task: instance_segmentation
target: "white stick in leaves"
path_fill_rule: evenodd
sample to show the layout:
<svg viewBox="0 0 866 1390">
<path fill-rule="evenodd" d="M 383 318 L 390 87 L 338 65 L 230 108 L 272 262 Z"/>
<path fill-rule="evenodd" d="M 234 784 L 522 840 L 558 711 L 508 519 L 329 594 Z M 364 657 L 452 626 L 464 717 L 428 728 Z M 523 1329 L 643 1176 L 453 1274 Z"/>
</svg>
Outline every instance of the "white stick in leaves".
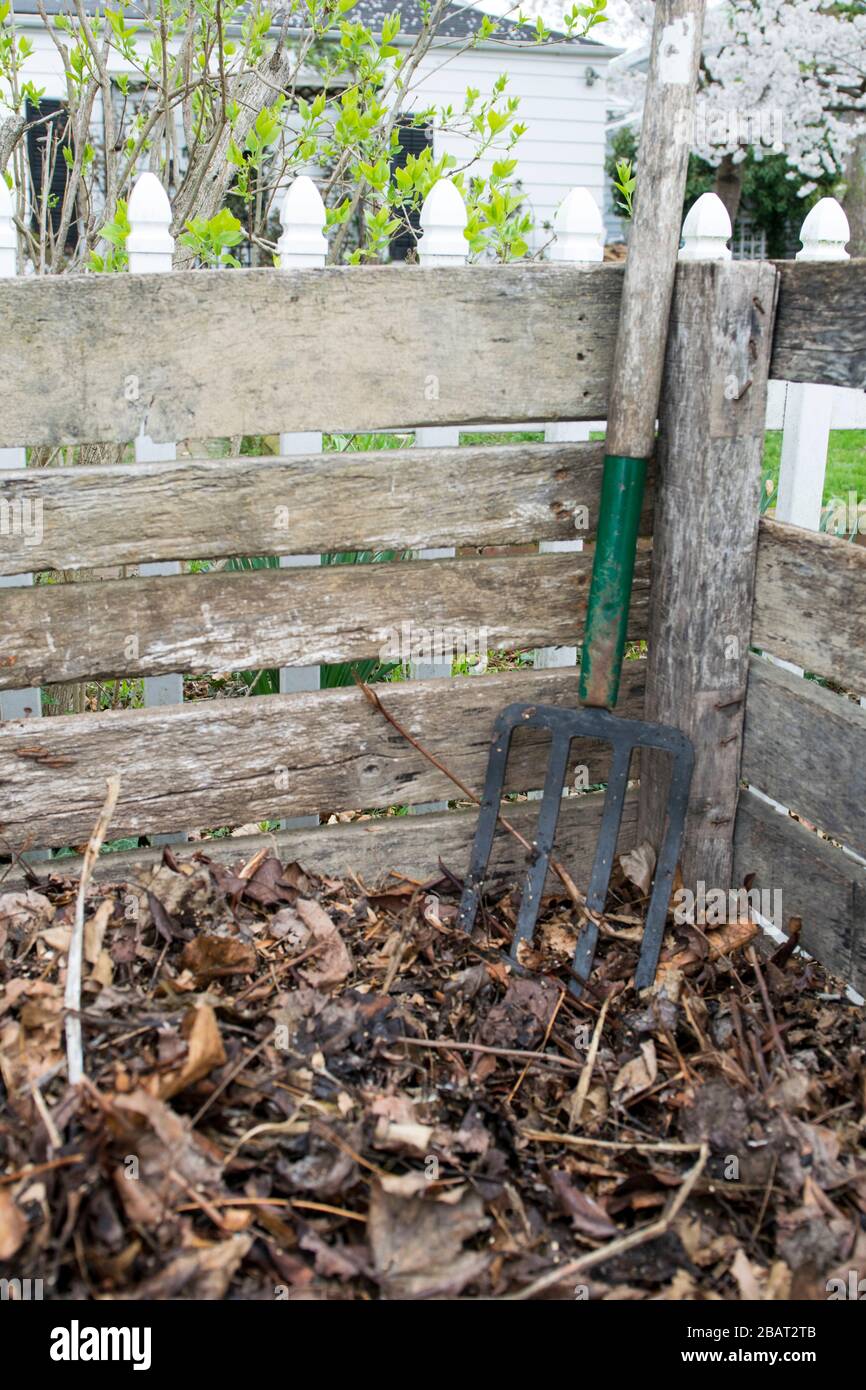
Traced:
<svg viewBox="0 0 866 1390">
<path fill-rule="evenodd" d="M 113 816 L 120 789 L 120 775 L 116 774 L 107 779 L 107 791 L 105 801 L 84 855 L 76 902 L 72 936 L 69 949 L 65 998 L 65 1031 L 69 1085 L 76 1086 L 84 1079 L 84 1066 L 81 1021 L 80 1016 L 85 904 L 87 888 L 103 842 Z"/>
</svg>

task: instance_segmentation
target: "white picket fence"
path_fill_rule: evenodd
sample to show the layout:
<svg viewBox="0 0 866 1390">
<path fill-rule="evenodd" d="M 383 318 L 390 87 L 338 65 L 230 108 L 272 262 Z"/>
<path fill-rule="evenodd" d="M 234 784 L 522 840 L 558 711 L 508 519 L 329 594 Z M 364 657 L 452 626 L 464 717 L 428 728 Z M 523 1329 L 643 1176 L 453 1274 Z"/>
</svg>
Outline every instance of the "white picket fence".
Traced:
<svg viewBox="0 0 866 1390">
<path fill-rule="evenodd" d="M 819 528 L 830 429 L 866 427 L 866 399 L 861 393 L 821 386 L 772 383 L 767 427 L 783 429 L 781 471 L 776 510 L 777 518 L 815 529 Z M 129 203 L 129 270 L 136 273 L 166 273 L 171 269 L 174 244 L 170 232 L 171 213 L 168 199 L 156 176 L 146 172 L 138 178 Z M 323 267 L 326 261 L 325 206 L 312 179 L 301 175 L 288 187 L 281 208 L 282 233 L 277 246 L 281 270 Z M 433 186 L 421 210 L 420 273 L 429 267 L 462 264 L 467 259 L 466 208 L 459 190 L 447 179 Z M 600 209 L 588 189 L 576 188 L 565 198 L 556 215 L 549 254 L 552 260 L 577 264 L 603 260 L 604 226 Z M 709 192 L 698 199 L 685 220 L 680 260 L 730 260 L 731 223 L 722 202 Z M 848 222 L 835 199 L 822 199 L 803 222 L 799 260 L 847 260 Z M 16 243 L 10 194 L 0 179 L 0 276 L 16 275 Z M 0 720 L 41 716 L 40 691 L 30 689 L 0 693 Z M 147 706 L 181 703 L 183 696 L 182 675 L 172 675 L 144 681 L 144 701 Z M 605 429 L 605 421 L 548 424 L 544 431 L 547 441 L 587 440 L 593 431 Z M 280 674 L 281 693 L 317 690 L 320 684 L 320 668 L 285 668 Z M 284 455 L 321 452 L 323 439 L 320 433 L 281 433 L 280 450 Z M 575 645 L 537 650 L 533 659 L 537 667 L 573 666 L 578 656 Z M 415 446 L 459 447 L 460 430 L 419 428 L 415 433 Z M 174 459 L 174 444 L 156 445 L 144 435 L 135 442 L 137 460 Z M 410 663 L 410 679 L 450 676 L 450 659 Z M 25 448 L 0 450 L 0 468 L 26 466 Z M 179 560 L 141 566 L 141 573 L 170 574 L 180 572 Z M 280 557 L 281 566 L 318 565 L 320 555 Z M 581 539 L 541 543 L 544 550 L 581 550 Z M 451 548 L 417 552 L 416 560 L 427 560 L 455 554 Z M 33 576 L 0 578 L 1 586 L 33 583 Z M 284 823 L 293 826 L 317 822 L 312 815 Z M 412 808 L 416 813 L 440 808 L 438 803 Z M 526 430 L 520 422 L 503 429 Z"/>
</svg>

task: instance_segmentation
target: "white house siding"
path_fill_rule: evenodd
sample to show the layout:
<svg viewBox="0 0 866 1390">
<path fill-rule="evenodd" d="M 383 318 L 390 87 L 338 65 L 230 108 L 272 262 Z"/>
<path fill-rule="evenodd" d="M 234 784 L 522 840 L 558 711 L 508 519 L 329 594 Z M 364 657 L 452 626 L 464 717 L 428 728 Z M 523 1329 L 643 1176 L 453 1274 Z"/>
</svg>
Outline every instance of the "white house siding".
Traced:
<svg viewBox="0 0 866 1390">
<path fill-rule="evenodd" d="M 421 63 L 409 107 L 450 106 L 462 112 L 467 87 L 477 88 L 483 96 L 489 96 L 500 73 L 508 72 L 507 94 L 521 99 L 517 119 L 528 127 L 513 153 L 519 158 L 517 172 L 536 223 L 536 245 L 543 245 L 556 208 L 572 186 L 586 185 L 603 206 L 606 105 L 606 71 L 608 52 L 605 48 L 557 51 L 499 46 L 453 54 L 447 47 L 438 48 Z M 65 98 L 66 86 L 58 52 L 37 18 L 19 17 L 26 25 L 34 50 L 23 72 L 49 99 Z M 448 131 L 439 130 L 433 135 L 436 157 L 447 151 L 462 162 L 472 155 L 473 143 Z M 96 102 L 91 130 L 93 143 L 101 148 L 103 137 L 101 102 Z M 480 163 L 487 171 L 503 151 L 501 146 Z M 591 68 L 597 76 L 591 86 L 586 81 Z M 118 73 L 127 65 L 116 63 Z"/>
<path fill-rule="evenodd" d="M 452 105 L 456 112 L 462 111 L 467 87 L 476 88 L 487 98 L 500 74 L 508 72 L 507 94 L 521 99 L 516 119 L 528 127 L 513 152 L 518 160 L 517 172 L 535 219 L 537 245 L 546 241 L 545 230 L 563 197 L 577 184 L 588 187 L 601 205 L 603 199 L 606 108 L 605 49 L 582 54 L 523 49 L 517 52 L 500 47 L 457 54 L 443 67 L 444 50 L 428 56 L 418 69 L 423 78 L 413 93 L 411 105 L 417 108 Z M 462 162 L 472 154 L 472 142 L 445 130 L 433 131 L 436 157 L 447 151 Z M 501 151 L 490 153 L 480 166 L 489 170 Z M 589 68 L 598 75 L 592 86 L 586 80 Z"/>
</svg>

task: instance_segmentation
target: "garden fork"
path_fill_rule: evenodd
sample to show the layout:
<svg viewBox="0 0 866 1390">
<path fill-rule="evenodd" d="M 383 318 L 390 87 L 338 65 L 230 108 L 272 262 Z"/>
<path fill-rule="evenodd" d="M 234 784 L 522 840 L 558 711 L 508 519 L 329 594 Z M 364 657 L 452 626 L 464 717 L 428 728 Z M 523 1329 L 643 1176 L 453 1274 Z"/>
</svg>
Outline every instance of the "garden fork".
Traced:
<svg viewBox="0 0 866 1390">
<path fill-rule="evenodd" d="M 571 989 L 578 995 L 591 970 L 612 867 L 633 750 L 637 747 L 665 750 L 673 759 L 665 829 L 659 852 L 635 980 L 636 988 L 646 988 L 654 979 L 685 822 L 694 757 L 690 741 L 675 728 L 614 717 L 624 651 L 647 461 L 653 449 L 692 126 L 705 0 L 657 0 L 640 142 L 636 207 L 630 235 L 610 393 L 601 501 L 581 663 L 578 710 L 518 704 L 507 707 L 496 721 L 479 817 L 457 922 L 466 931 L 473 927 L 493 843 L 511 738 L 518 725 L 548 730 L 552 740 L 534 843 L 524 884 L 512 950 L 515 960 L 521 943 L 531 941 L 554 842 L 572 739 L 591 736 L 611 743 L 613 753 L 601 825 L 586 901 L 587 919 L 578 938 Z"/>
</svg>

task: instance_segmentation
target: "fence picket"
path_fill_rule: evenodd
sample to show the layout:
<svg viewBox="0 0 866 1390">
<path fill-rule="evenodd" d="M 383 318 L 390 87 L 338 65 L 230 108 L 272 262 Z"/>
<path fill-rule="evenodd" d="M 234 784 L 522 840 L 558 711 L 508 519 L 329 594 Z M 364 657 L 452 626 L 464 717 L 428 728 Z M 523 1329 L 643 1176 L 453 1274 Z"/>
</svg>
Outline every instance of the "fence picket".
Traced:
<svg viewBox="0 0 866 1390">
<path fill-rule="evenodd" d="M 820 523 L 828 447 L 836 387 L 816 384 L 790 383 L 787 387 L 776 518 L 809 529 L 818 529 Z M 842 261 L 850 259 L 845 247 L 850 235 L 846 214 L 836 199 L 828 197 L 820 200 L 805 218 L 800 235 L 802 248 L 795 258 L 799 261 Z"/>
<path fill-rule="evenodd" d="M 155 174 L 145 171 L 137 179 L 129 199 L 128 214 L 131 229 L 127 239 L 130 273 L 137 274 L 171 273 L 175 246 L 170 231 L 172 215 L 168 196 Z M 145 708 L 183 703 L 183 674 L 169 674 L 163 676 L 145 677 L 143 683 Z M 142 431 L 134 443 L 136 462 L 175 461 L 176 445 L 170 442 L 156 443 Z M 180 575 L 182 563 L 172 560 L 144 563 L 139 566 L 140 575 Z M 182 842 L 188 837 L 184 834 L 154 836 L 152 842 L 157 844 Z"/>
<path fill-rule="evenodd" d="M 441 179 L 433 186 L 424 201 L 420 216 L 422 232 L 419 248 L 419 261 L 422 268 L 466 264 L 467 244 L 463 234 L 467 221 L 467 211 L 461 193 L 449 179 Z M 415 447 L 459 447 L 461 431 L 456 427 L 420 427 L 415 432 Z M 410 661 L 409 666 L 409 679 L 450 678 L 453 663 L 449 657 L 438 661 L 434 659 L 430 661 Z M 421 561 L 455 557 L 455 547 L 439 547 L 418 550 L 414 558 Z M 447 809 L 447 802 L 422 803 L 409 809 L 411 815 Z M 433 390 L 439 383 L 432 383 Z"/>
<path fill-rule="evenodd" d="M 6 278 L 15 276 L 17 272 L 17 240 L 13 217 L 13 199 L 4 181 L 0 176 L 0 277 Z M 41 691 L 37 688 L 30 687 L 0 693 L 0 720 L 5 720 L 37 717 L 41 716 Z M 26 450 L 24 446 L 0 449 L 0 469 L 26 468 Z M 17 587 L 33 585 L 33 574 L 27 574 L 11 577 L 0 577 L 0 587 Z M 15 517 L 11 512 L 3 517 L 3 525 L 11 527 L 16 524 Z"/>
<path fill-rule="evenodd" d="M 555 238 L 550 250 L 550 260 L 562 263 L 599 263 L 604 259 L 604 223 L 595 199 L 587 188 L 575 187 L 563 200 L 554 217 Z M 575 666 L 577 662 L 577 645 L 536 649 L 532 663 L 537 670 Z M 545 442 L 580 442 L 590 439 L 592 422 L 556 422 L 545 426 Z M 576 552 L 583 550 L 583 538 L 572 540 L 539 542 L 539 553 Z"/>
<path fill-rule="evenodd" d="M 323 268 L 327 254 L 327 241 L 324 235 L 326 212 L 319 190 L 309 175 L 298 175 L 287 189 L 280 211 L 282 231 L 277 247 L 281 269 Z M 280 668 L 280 694 L 319 690 L 321 682 L 320 666 Z M 321 432 L 282 432 L 279 437 L 279 454 L 288 456 L 323 452 L 323 436 Z M 291 568 L 321 565 L 321 555 L 280 556 L 280 567 Z M 281 821 L 282 829 L 293 829 L 318 824 L 318 815 L 295 817 Z"/>
</svg>

